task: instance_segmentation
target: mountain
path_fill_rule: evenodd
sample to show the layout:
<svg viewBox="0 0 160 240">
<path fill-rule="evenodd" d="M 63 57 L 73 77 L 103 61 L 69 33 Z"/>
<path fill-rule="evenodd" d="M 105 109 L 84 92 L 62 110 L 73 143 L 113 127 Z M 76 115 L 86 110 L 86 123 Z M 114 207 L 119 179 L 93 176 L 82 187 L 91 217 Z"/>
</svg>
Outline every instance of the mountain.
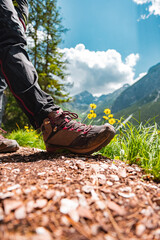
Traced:
<svg viewBox="0 0 160 240">
<path fill-rule="evenodd" d="M 115 118 L 120 119 L 122 116 L 125 120 L 131 113 L 135 120 L 131 120 L 136 124 L 138 120 L 138 122 L 144 122 L 142 123 L 150 122 L 148 123 L 153 124 L 156 122 L 160 127 L 160 110 L 159 112 L 160 106 L 160 91 L 158 90 L 156 90 L 146 98 L 137 102 L 129 107 L 121 110 L 118 112 L 114 114 Z"/>
<path fill-rule="evenodd" d="M 89 104 L 94 102 L 97 106 L 96 111 L 97 117 L 94 122 L 98 124 L 102 122 L 101 121 L 104 113 L 103 113 L 105 108 L 110 108 L 116 119 L 120 119 L 122 117 L 126 118 L 130 115 L 134 115 L 132 116 L 139 121 L 144 123 L 148 121 L 151 123 L 157 122 L 160 126 L 160 62 L 158 64 L 150 68 L 147 74 L 139 80 L 134 84 L 130 86 L 126 84 L 121 88 L 113 92 L 113 93 L 101 95 L 100 97 L 96 97 L 87 91 L 82 92 L 74 96 L 74 101 L 70 103 L 67 103 L 66 108 L 70 110 L 78 113 L 82 118 L 86 116 L 90 109 Z"/>
<path fill-rule="evenodd" d="M 97 106 L 97 114 L 98 114 L 104 111 L 105 108 L 111 108 L 113 104 L 116 99 L 123 91 L 129 87 L 128 83 L 127 85 L 126 83 L 124 86 L 117 90 L 112 93 L 106 94 L 106 95 L 104 94 L 98 97 L 94 96 L 90 93 L 88 91 L 84 91 L 78 94 L 73 97 L 73 101 L 68 103 L 65 103 L 64 106 L 67 109 L 78 112 L 80 114 L 87 112 L 90 108 L 89 106 L 91 103 L 95 103 Z"/>
<path fill-rule="evenodd" d="M 147 103 L 151 101 L 149 100 L 154 97 L 154 95 L 158 94 L 158 92 L 160 89 L 160 63 L 158 63 L 158 64 L 150 68 L 147 74 L 134 84 L 133 85 L 129 87 L 119 95 L 112 106 L 112 112 L 116 113 L 123 109 L 125 109 L 139 102 L 140 100 L 142 105 Z"/>
<path fill-rule="evenodd" d="M 90 93 L 88 91 L 85 91 L 81 92 L 81 93 L 74 96 L 73 99 L 74 104 L 79 104 L 84 105 L 82 104 L 86 105 L 86 104 L 88 105 L 94 101 L 95 101 L 95 97 Z"/>
</svg>

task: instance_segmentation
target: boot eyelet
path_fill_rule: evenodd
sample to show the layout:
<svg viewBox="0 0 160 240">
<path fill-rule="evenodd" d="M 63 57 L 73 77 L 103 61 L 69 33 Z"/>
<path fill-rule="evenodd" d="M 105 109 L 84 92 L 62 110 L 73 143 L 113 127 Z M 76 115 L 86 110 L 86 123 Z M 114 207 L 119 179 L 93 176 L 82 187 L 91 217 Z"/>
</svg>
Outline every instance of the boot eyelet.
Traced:
<svg viewBox="0 0 160 240">
<path fill-rule="evenodd" d="M 57 126 L 53 128 L 53 132 L 56 132 L 57 130 Z"/>
</svg>

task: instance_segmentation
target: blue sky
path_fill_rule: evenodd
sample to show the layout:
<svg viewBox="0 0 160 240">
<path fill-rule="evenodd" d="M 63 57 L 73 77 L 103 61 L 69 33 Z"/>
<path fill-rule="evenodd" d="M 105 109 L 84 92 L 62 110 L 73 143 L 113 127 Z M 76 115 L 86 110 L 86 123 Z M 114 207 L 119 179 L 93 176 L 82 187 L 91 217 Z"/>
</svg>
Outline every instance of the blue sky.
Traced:
<svg viewBox="0 0 160 240">
<path fill-rule="evenodd" d="M 64 50 L 70 63 L 68 70 L 70 74 L 69 81 L 75 83 L 70 93 L 74 94 L 84 90 L 89 90 L 94 94 L 99 94 L 111 92 L 120 87 L 126 83 L 132 84 L 138 79 L 139 75 L 142 76 L 147 72 L 150 67 L 160 62 L 160 0 L 58 0 L 58 4 L 61 8 L 61 15 L 63 19 L 63 25 L 70 30 L 62 37 L 64 41 L 59 47 Z"/>
</svg>

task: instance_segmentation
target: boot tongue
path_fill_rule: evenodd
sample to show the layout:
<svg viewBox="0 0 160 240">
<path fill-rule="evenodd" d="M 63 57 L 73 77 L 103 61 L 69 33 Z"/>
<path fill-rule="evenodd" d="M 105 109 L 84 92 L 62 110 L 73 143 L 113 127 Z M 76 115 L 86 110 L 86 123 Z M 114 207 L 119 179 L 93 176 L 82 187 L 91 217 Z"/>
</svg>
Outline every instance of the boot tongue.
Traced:
<svg viewBox="0 0 160 240">
<path fill-rule="evenodd" d="M 62 109 L 61 109 L 54 111 L 50 113 L 49 113 L 48 117 L 50 121 L 53 126 L 55 125 L 60 126 L 62 126 L 68 123 L 72 120 L 70 116 L 69 115 L 65 115 L 62 113 L 64 113 Z"/>
<path fill-rule="evenodd" d="M 53 120 L 60 116 L 63 112 L 63 110 L 61 109 L 57 110 L 56 110 L 49 113 L 48 117 L 49 119 L 53 119 Z"/>
</svg>

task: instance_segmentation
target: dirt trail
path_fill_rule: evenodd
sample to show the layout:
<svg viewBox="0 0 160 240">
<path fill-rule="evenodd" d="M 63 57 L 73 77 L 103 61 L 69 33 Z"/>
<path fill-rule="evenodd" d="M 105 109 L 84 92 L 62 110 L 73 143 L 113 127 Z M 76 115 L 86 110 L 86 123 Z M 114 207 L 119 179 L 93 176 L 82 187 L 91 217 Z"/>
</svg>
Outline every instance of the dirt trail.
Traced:
<svg viewBox="0 0 160 240">
<path fill-rule="evenodd" d="M 0 154 L 0 240 L 84 240 L 88 239 L 99 240 L 126 240 L 130 239 L 135 240 L 160 240 L 160 184 L 155 183 L 150 180 L 144 180 L 144 174 L 142 170 L 136 166 L 130 166 L 120 161 L 107 159 L 101 156 L 79 156 L 70 154 L 66 155 L 60 155 L 48 154 L 35 149 L 21 148 L 18 152 L 10 154 Z"/>
</svg>

